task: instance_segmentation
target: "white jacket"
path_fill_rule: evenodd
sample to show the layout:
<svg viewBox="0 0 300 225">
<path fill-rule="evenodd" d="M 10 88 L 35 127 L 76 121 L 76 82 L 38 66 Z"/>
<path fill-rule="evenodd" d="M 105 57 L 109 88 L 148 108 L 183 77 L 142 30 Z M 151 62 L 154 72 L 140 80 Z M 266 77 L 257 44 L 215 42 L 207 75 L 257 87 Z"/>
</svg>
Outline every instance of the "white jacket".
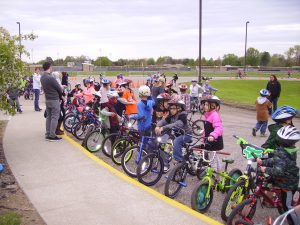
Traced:
<svg viewBox="0 0 300 225">
<path fill-rule="evenodd" d="M 40 74 L 34 73 L 33 76 L 33 89 L 41 89 L 41 84 L 40 80 L 41 76 Z"/>
<path fill-rule="evenodd" d="M 201 86 L 198 84 L 194 84 L 196 85 L 191 84 L 190 87 L 190 96 L 193 97 L 199 97 L 199 88 L 201 92 L 205 92 L 205 89 Z"/>
</svg>

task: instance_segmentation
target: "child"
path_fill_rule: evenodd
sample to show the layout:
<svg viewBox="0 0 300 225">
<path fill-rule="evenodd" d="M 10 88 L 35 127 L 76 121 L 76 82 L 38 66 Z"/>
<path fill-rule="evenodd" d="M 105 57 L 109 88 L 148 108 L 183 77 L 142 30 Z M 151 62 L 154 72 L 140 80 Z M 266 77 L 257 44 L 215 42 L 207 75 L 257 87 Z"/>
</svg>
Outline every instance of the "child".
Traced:
<svg viewBox="0 0 300 225">
<path fill-rule="evenodd" d="M 116 108 L 116 113 L 117 111 L 118 116 L 122 117 L 123 115 L 123 113 L 126 109 L 126 101 L 127 100 L 123 99 L 123 89 L 121 88 L 117 88 L 117 92 L 119 97 L 118 97 L 115 108 Z"/>
<path fill-rule="evenodd" d="M 185 104 L 185 107 L 188 114 L 190 111 L 190 98 L 188 94 L 186 93 L 187 87 L 187 85 L 183 83 L 179 85 L 180 92 L 179 96 L 180 94 L 181 101 L 182 99 Z"/>
<path fill-rule="evenodd" d="M 276 139 L 277 131 L 284 126 L 291 125 L 293 125 L 292 120 L 297 114 L 297 110 L 290 106 L 283 106 L 279 108 L 272 114 L 272 120 L 275 121 L 275 124 L 273 124 L 269 125 L 268 129 L 270 133 L 269 137 L 268 138 L 264 144 L 261 147 L 265 148 L 276 149 L 278 146 L 276 142 Z"/>
<path fill-rule="evenodd" d="M 269 94 L 268 90 L 264 89 L 260 90 L 260 92 L 261 96 L 257 98 L 256 103 L 256 117 L 257 121 L 256 125 L 252 130 L 252 135 L 255 136 L 256 136 L 256 132 L 260 130 L 260 136 L 264 137 L 267 134 L 265 134 L 267 127 L 268 124 L 269 110 L 270 109 L 272 105 L 270 101 L 266 98 Z"/>
<path fill-rule="evenodd" d="M 132 114 L 136 114 L 138 110 L 137 107 L 135 99 L 133 90 L 130 88 L 131 80 L 126 79 L 122 84 L 122 85 L 124 88 L 123 98 L 126 100 L 126 107 L 125 114 L 128 115 Z"/>
<path fill-rule="evenodd" d="M 217 91 L 217 89 L 212 87 L 213 86 L 209 85 L 209 82 L 210 81 L 206 80 L 203 86 L 204 90 L 205 90 L 202 95 L 202 96 L 211 95 L 213 91 Z"/>
<path fill-rule="evenodd" d="M 154 103 L 154 101 L 152 100 L 150 88 L 144 85 L 139 88 L 138 93 L 139 91 L 139 96 L 141 100 L 138 104 L 137 109 L 138 107 L 137 114 L 129 117 L 132 119 L 138 120 L 138 131 L 140 132 L 141 136 L 150 136 L 151 132 L 152 120 L 152 115 Z"/>
<path fill-rule="evenodd" d="M 175 138 L 173 144 L 174 142 L 173 154 L 174 158 L 177 162 L 181 162 L 183 160 L 182 149 L 184 143 L 189 142 L 192 140 L 192 130 L 187 120 L 187 113 L 185 112 L 184 103 L 179 97 L 178 97 L 169 101 L 169 107 L 170 113 L 166 118 L 159 121 L 155 129 L 155 133 L 159 135 L 163 132 L 169 130 L 173 128 L 178 128 L 182 129 L 185 133 L 180 135 Z M 168 171 L 170 167 L 164 160 L 165 165 L 164 168 L 164 172 Z"/>
<path fill-rule="evenodd" d="M 110 81 L 106 79 L 102 79 L 101 84 L 102 82 L 102 85 L 100 89 L 101 98 L 100 103 L 104 103 L 108 102 L 108 97 L 107 95 L 110 90 Z"/>
<path fill-rule="evenodd" d="M 108 101 L 104 103 L 100 103 L 101 113 L 104 117 L 104 123 L 107 128 L 109 128 L 111 134 L 113 133 L 117 133 L 119 129 L 119 120 L 115 107 L 118 97 L 118 93 L 115 91 L 107 93 Z"/>
<path fill-rule="evenodd" d="M 175 94 L 178 94 L 178 92 L 172 88 L 173 84 L 173 82 L 171 81 L 166 84 L 165 92 L 169 94 L 171 97 Z"/>
<path fill-rule="evenodd" d="M 154 111 L 153 116 L 153 122 L 156 123 L 160 120 L 167 117 L 169 114 L 169 107 L 168 103 L 171 99 L 171 96 L 167 93 L 163 93 L 157 96 L 157 104 Z"/>
<path fill-rule="evenodd" d="M 281 194 L 281 199 L 284 211 L 287 211 L 293 208 L 292 203 L 293 195 L 298 188 L 299 176 L 299 169 L 297 166 L 297 151 L 300 150 L 294 146 L 300 139 L 300 132 L 294 127 L 290 125 L 285 126 L 278 130 L 276 138 L 277 143 L 279 147 L 273 152 L 273 157 L 265 160 L 257 159 L 257 163 L 262 166 L 260 168 L 261 172 L 268 174 L 272 177 L 272 181 L 273 185 L 282 189 Z M 299 224 L 299 220 L 294 212 L 289 215 L 290 223 L 294 225 Z"/>
<path fill-rule="evenodd" d="M 85 101 L 85 105 L 86 104 L 91 101 L 93 100 L 93 94 L 96 92 L 93 86 L 94 79 L 93 81 L 93 79 L 89 79 L 85 81 L 86 86 L 86 90 L 84 90 L 84 91 L 80 93 L 74 94 L 75 97 L 81 97 L 83 96 Z"/>
<path fill-rule="evenodd" d="M 207 141 L 204 146 L 204 149 L 212 151 L 216 151 L 221 150 L 224 148 L 223 139 L 223 128 L 222 121 L 218 112 L 220 108 L 220 99 L 216 96 L 208 95 L 210 96 L 203 97 L 201 101 L 201 105 L 203 105 L 204 113 L 204 134 L 206 139 L 207 137 Z M 216 165 L 213 167 L 218 171 L 220 171 L 219 165 L 219 161 L 217 155 L 216 156 L 215 161 Z"/>
</svg>

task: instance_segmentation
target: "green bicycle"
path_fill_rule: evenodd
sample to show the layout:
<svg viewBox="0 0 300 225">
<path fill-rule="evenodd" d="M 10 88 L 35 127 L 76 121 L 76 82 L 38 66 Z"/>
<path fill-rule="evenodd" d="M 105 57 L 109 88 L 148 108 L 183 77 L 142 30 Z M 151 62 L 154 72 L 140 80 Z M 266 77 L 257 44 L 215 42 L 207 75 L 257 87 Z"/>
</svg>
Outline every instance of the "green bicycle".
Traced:
<svg viewBox="0 0 300 225">
<path fill-rule="evenodd" d="M 191 205 L 193 209 L 199 212 L 204 213 L 208 210 L 213 200 L 213 191 L 226 192 L 236 183 L 238 179 L 242 174 L 241 170 L 237 169 L 232 169 L 228 174 L 227 170 L 228 164 L 234 163 L 234 160 L 230 159 L 224 159 L 221 161 L 225 163 L 225 168 L 223 172 L 218 172 L 212 168 L 212 162 L 214 162 L 217 153 L 225 155 L 230 155 L 230 153 L 219 151 L 218 152 L 214 151 L 206 151 L 213 154 L 212 160 L 204 159 L 209 163 L 206 174 L 202 179 L 199 184 L 195 187 L 192 193 L 191 200 Z M 218 175 L 221 179 L 220 181 L 216 178 Z"/>
</svg>

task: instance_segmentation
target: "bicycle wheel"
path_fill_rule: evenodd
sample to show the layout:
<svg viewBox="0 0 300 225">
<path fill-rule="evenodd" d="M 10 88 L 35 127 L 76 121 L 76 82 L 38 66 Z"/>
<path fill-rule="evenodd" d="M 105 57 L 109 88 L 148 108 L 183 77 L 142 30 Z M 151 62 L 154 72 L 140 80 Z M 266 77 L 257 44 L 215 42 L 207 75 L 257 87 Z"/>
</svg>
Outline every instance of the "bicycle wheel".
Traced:
<svg viewBox="0 0 300 225">
<path fill-rule="evenodd" d="M 195 121 L 192 124 L 192 128 L 193 134 L 197 136 L 201 136 L 204 132 L 204 120 L 199 119 Z"/>
<path fill-rule="evenodd" d="M 156 184 L 160 179 L 162 177 L 164 165 L 163 159 L 157 154 L 155 153 L 150 153 L 152 154 L 148 154 L 142 158 L 138 165 L 137 170 L 137 177 L 140 183 L 141 183 L 147 186 L 152 186 Z"/>
<path fill-rule="evenodd" d="M 79 118 L 80 117 L 78 117 L 74 114 L 70 114 L 66 115 L 64 120 L 63 123 L 64 129 L 70 133 L 71 133 L 72 126 L 76 123 L 80 121 Z"/>
<path fill-rule="evenodd" d="M 104 137 L 104 135 L 102 134 L 100 129 L 98 129 L 93 131 L 88 134 L 87 135 L 85 139 L 85 146 L 88 151 L 92 152 L 96 152 L 100 150 Z"/>
<path fill-rule="evenodd" d="M 180 163 L 176 165 L 169 174 L 167 180 L 165 184 L 164 190 L 164 194 L 169 197 L 171 198 L 175 198 L 178 194 L 183 186 L 185 186 L 185 181 L 187 174 L 187 172 L 186 163 Z"/>
<path fill-rule="evenodd" d="M 213 200 L 213 191 L 212 187 L 209 186 L 209 183 L 207 179 L 200 181 L 200 183 L 194 189 L 192 193 L 191 200 L 191 205 L 193 209 L 199 212 L 204 213 L 208 210 Z"/>
<path fill-rule="evenodd" d="M 243 219 L 240 219 L 236 221 L 235 224 L 236 225 L 252 225 L 255 223 L 247 221 Z"/>
<path fill-rule="evenodd" d="M 138 164 L 142 157 L 144 157 L 147 153 L 148 152 L 144 149 L 141 150 L 141 153 L 140 151 L 140 147 L 136 145 L 126 149 L 122 156 L 121 161 L 121 163 L 122 167 L 126 174 L 127 174 L 132 177 L 137 177 L 137 172 L 136 174 Z"/>
<path fill-rule="evenodd" d="M 227 193 L 224 199 L 221 209 L 221 216 L 224 221 L 227 221 L 229 216 L 234 208 L 245 199 L 247 191 L 246 187 L 245 186 L 246 180 L 242 179 L 243 180 L 240 180 L 231 187 Z"/>
<path fill-rule="evenodd" d="M 235 168 L 231 170 L 228 174 L 230 177 L 236 180 L 242 175 L 243 175 L 242 171 L 239 169 Z M 227 188 L 225 188 L 226 193 L 235 183 L 233 180 L 227 179 L 225 181 L 225 187 L 229 187 Z"/>
<path fill-rule="evenodd" d="M 251 220 L 255 214 L 257 201 L 256 202 L 256 198 L 254 202 L 252 198 L 250 198 L 244 200 L 233 209 L 229 216 L 227 221 L 227 225 L 234 225 L 237 220 L 242 219 Z"/>
<path fill-rule="evenodd" d="M 78 123 L 77 124 L 74 128 L 74 136 L 79 140 L 83 140 L 87 134 L 89 130 L 89 126 L 86 124 L 87 123 L 83 121 Z"/>
<path fill-rule="evenodd" d="M 121 161 L 123 153 L 125 152 L 126 148 L 128 148 L 134 145 L 134 142 L 129 138 L 122 138 L 116 141 L 111 149 L 111 157 L 113 162 L 117 165 L 121 165 Z M 126 161 L 129 159 L 127 158 L 124 160 Z"/>
<path fill-rule="evenodd" d="M 112 148 L 114 144 L 116 139 L 119 138 L 119 134 L 117 133 L 113 133 L 111 134 L 110 134 L 103 139 L 101 145 L 101 150 L 105 156 L 110 157 L 111 157 L 111 154 Z"/>
</svg>

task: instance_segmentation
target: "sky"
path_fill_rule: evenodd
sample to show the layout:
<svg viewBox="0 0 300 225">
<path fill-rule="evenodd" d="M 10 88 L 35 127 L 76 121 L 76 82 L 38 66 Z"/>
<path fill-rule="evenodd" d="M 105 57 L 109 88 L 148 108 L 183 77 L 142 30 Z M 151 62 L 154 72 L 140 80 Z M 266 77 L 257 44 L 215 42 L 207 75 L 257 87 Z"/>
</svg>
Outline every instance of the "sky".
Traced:
<svg viewBox="0 0 300 225">
<path fill-rule="evenodd" d="M 64 58 L 68 55 L 73 56 L 87 55 L 93 60 L 99 56 L 106 56 L 113 60 L 121 58 L 129 59 L 146 58 L 152 57 L 156 59 L 160 56 L 170 56 L 174 58 L 197 58 L 199 53 L 199 0 L 89 0 L 50 0 L 46 1 L 30 0 L 0 0 L 0 25 L 6 29 L 13 35 L 18 35 L 18 29 L 17 20 L 21 23 L 21 34 L 32 32 L 39 37 L 34 41 L 22 41 L 31 56 L 26 61 L 35 62 L 50 56 L 54 59 Z M 300 0 L 202 0 L 202 57 L 215 59 L 229 53 L 233 53 L 239 56 L 244 56 L 246 21 L 249 21 L 247 46 L 256 48 L 260 51 L 283 54 L 291 47 L 300 43 Z"/>
</svg>

